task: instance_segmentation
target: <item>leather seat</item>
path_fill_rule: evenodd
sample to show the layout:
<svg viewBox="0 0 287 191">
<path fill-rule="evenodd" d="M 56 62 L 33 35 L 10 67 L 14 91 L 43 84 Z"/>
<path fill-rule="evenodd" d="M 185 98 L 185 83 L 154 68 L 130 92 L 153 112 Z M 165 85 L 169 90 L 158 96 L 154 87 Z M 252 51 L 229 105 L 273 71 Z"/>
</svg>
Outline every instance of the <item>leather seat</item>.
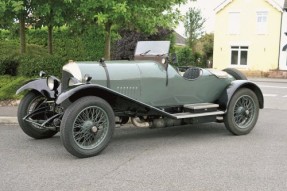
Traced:
<svg viewBox="0 0 287 191">
<path fill-rule="evenodd" d="M 183 75 L 184 78 L 189 79 L 197 79 L 201 74 L 201 69 L 196 67 L 192 67 L 192 68 L 187 69 Z"/>
</svg>

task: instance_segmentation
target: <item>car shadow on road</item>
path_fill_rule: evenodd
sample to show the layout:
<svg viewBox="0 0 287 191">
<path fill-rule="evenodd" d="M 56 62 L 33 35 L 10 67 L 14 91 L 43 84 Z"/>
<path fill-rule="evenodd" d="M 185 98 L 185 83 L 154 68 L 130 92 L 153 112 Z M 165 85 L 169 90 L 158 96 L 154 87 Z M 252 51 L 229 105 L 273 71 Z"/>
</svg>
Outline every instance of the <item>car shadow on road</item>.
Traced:
<svg viewBox="0 0 287 191">
<path fill-rule="evenodd" d="M 125 155 L 127 151 L 130 152 L 142 152 L 148 148 L 157 147 L 161 148 L 161 145 L 169 145 L 178 144 L 182 145 L 187 144 L 201 144 L 207 142 L 225 139 L 233 136 L 225 128 L 224 124 L 212 123 L 207 124 L 189 125 L 173 127 L 161 128 L 157 129 L 139 128 L 131 126 L 125 126 L 121 128 L 116 128 L 114 134 L 114 135 L 107 148 L 100 154 L 101 156 L 105 155 L 107 157 L 116 153 Z M 38 148 L 49 145 L 49 151 L 54 150 L 54 157 L 65 158 L 70 155 L 67 153 L 62 145 L 59 133 L 53 137 L 48 139 L 41 140 L 29 139 L 28 144 L 37 145 Z M 41 153 L 44 154 L 45 152 Z"/>
<path fill-rule="evenodd" d="M 229 136 L 231 135 L 226 129 L 224 125 L 225 124 L 211 123 L 207 123 L 209 124 L 188 125 L 171 127 L 155 129 L 141 128 L 134 127 L 124 128 L 120 128 L 116 130 L 113 139 L 113 141 L 129 140 L 138 140 L 164 138 L 176 137 L 181 138 L 179 137 L 186 138 L 196 138 L 221 137 Z"/>
</svg>

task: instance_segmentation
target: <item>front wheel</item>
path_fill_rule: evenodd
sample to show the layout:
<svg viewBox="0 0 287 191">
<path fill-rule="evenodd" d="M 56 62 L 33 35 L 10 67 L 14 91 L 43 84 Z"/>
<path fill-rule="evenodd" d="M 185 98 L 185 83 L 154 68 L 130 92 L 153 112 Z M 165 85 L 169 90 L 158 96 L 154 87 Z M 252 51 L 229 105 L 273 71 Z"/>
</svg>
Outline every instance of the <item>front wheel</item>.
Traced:
<svg viewBox="0 0 287 191">
<path fill-rule="evenodd" d="M 49 104 L 46 99 L 43 95 L 39 93 L 34 91 L 29 91 L 24 97 L 21 101 L 18 108 L 18 114 L 17 112 L 18 120 L 19 124 L 22 130 L 29 136 L 36 139 L 40 139 L 49 138 L 53 136 L 58 132 L 56 131 L 44 128 L 39 125 L 35 123 L 28 122 L 28 121 L 24 119 L 26 115 L 33 113 L 33 112 L 42 108 L 43 112 L 28 119 L 30 121 L 44 121 L 48 119 L 51 115 L 51 114 L 55 114 L 50 110 Z"/>
<path fill-rule="evenodd" d="M 249 133 L 254 127 L 257 121 L 259 113 L 259 104 L 258 99 L 254 92 L 253 91 L 249 89 L 244 88 L 239 90 L 234 94 L 229 103 L 226 115 L 224 117 L 224 122 L 226 127 L 232 134 L 237 135 L 244 135 Z"/>
<path fill-rule="evenodd" d="M 68 152 L 77 157 L 82 158 L 94 156 L 101 152 L 108 144 L 113 134 L 115 126 L 115 118 L 114 113 L 110 105 L 104 100 L 98 97 L 89 96 L 80 99 L 76 101 L 71 105 L 67 109 L 64 114 L 61 125 L 60 129 L 62 142 Z"/>
</svg>

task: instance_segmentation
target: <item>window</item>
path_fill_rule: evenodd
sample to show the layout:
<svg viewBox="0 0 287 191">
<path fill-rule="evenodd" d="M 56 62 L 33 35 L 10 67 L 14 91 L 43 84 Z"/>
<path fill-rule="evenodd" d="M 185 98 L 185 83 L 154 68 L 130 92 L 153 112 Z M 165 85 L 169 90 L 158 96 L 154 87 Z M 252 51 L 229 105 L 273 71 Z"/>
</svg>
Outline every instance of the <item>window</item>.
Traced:
<svg viewBox="0 0 287 191">
<path fill-rule="evenodd" d="M 230 12 L 229 15 L 229 33 L 232 34 L 239 34 L 240 32 L 240 13 L 238 12 Z"/>
<path fill-rule="evenodd" d="M 245 66 L 247 65 L 248 51 L 248 46 L 231 46 L 231 65 L 236 65 Z"/>
<path fill-rule="evenodd" d="M 267 22 L 268 12 L 266 11 L 260 11 L 258 12 L 257 13 L 257 33 L 260 34 L 266 34 L 267 32 Z"/>
</svg>

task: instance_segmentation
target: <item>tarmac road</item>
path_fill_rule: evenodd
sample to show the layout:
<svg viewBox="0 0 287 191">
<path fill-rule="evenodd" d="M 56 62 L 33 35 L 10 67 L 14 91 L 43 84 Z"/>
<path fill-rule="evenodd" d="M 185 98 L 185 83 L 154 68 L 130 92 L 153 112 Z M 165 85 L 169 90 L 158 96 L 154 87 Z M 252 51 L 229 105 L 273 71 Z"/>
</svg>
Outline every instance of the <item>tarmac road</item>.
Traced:
<svg viewBox="0 0 287 191">
<path fill-rule="evenodd" d="M 6 191 L 13 190 L 121 190 L 247 190 L 287 190 L 287 148 L 286 110 L 278 110 L 266 109 L 261 112 L 258 123 L 254 130 L 247 136 L 233 136 L 226 131 L 223 124 L 210 124 L 151 130 L 147 129 L 129 128 L 116 129 L 114 137 L 109 146 L 98 156 L 86 159 L 78 159 L 69 154 L 62 145 L 59 136 L 44 140 L 34 140 L 23 134 L 18 126 L 2 126 L 0 132 L 0 151 L 1 155 L 0 162 L 0 190 Z"/>
<path fill-rule="evenodd" d="M 127 127 L 117 128 L 110 144 L 101 154 L 95 157 L 84 159 L 78 159 L 69 154 L 62 145 L 58 134 L 52 139 L 38 140 L 31 139 L 23 133 L 18 125 L 0 125 L 0 190 L 6 191 L 15 190 L 19 191 L 24 190 L 121 190 L 164 190 L 188 190 L 247 190 L 254 191 L 287 190 L 287 127 L 286 122 L 287 110 L 285 106 L 287 99 L 283 96 L 287 95 L 287 84 L 259 82 L 265 96 L 266 104 L 266 109 L 260 111 L 260 115 L 257 125 L 249 135 L 243 136 L 233 136 L 225 128 L 223 124 L 209 124 L 177 127 L 153 130 Z"/>
</svg>

